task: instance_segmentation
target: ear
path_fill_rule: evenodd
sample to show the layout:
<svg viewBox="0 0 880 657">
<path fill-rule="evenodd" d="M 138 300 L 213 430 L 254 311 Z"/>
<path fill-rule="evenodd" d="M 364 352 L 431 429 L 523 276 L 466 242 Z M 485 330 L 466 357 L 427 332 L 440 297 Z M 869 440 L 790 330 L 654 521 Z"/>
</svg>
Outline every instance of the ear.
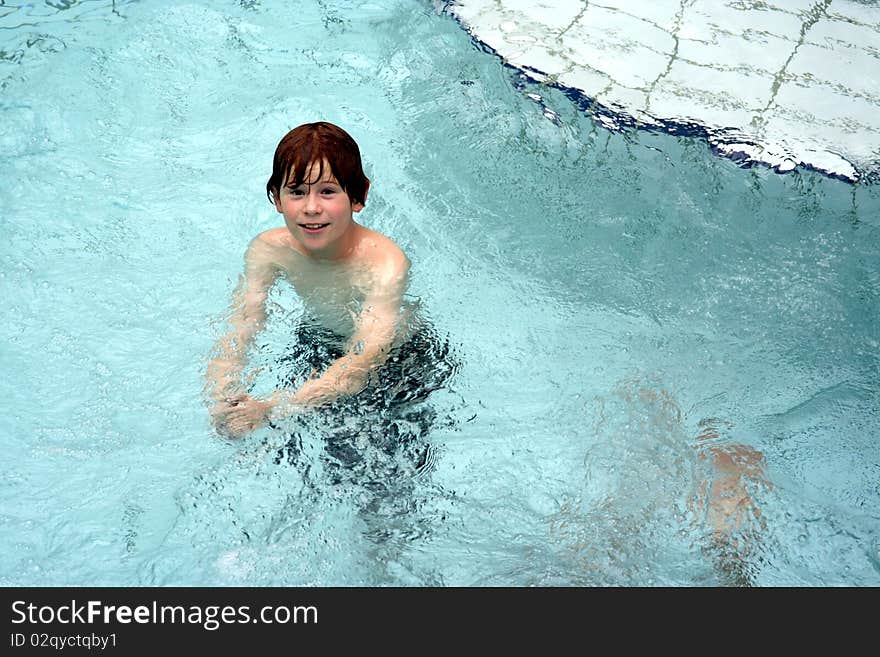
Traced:
<svg viewBox="0 0 880 657">
<path fill-rule="evenodd" d="M 366 202 L 370 187 L 370 182 L 367 178 L 364 194 L 363 203 L 352 203 L 352 211 L 356 213 L 361 211 L 364 207 Z"/>
<path fill-rule="evenodd" d="M 279 198 L 280 194 L 280 190 L 272 190 L 272 198 L 275 206 L 278 213 L 283 213 Z"/>
</svg>

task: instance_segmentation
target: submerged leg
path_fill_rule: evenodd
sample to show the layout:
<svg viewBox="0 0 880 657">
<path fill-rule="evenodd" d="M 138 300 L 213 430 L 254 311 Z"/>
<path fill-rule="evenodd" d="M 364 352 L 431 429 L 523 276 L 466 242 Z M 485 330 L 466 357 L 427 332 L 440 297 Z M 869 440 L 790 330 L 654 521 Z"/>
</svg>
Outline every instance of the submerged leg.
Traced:
<svg viewBox="0 0 880 657">
<path fill-rule="evenodd" d="M 733 426 L 723 420 L 707 419 L 699 423 L 701 430 L 695 446 L 699 459 L 710 464 L 712 468 L 711 480 L 700 483 L 700 499 L 705 505 L 706 519 L 712 531 L 712 544 L 717 566 L 732 585 L 747 586 L 752 584 L 751 566 L 748 558 L 753 552 L 758 542 L 762 527 L 761 513 L 750 491 L 760 484 L 767 487 L 768 483 L 764 476 L 765 467 L 763 453 L 741 444 L 712 444 L 719 436 L 719 425 Z"/>
</svg>

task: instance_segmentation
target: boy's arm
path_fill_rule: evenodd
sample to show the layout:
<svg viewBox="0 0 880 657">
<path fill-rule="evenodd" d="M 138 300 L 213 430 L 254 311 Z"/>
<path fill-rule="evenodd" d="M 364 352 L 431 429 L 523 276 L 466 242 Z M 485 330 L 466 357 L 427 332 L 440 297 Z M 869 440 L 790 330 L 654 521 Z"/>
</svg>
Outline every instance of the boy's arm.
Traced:
<svg viewBox="0 0 880 657">
<path fill-rule="evenodd" d="M 346 354 L 333 362 L 319 377 L 306 382 L 294 393 L 277 393 L 268 400 L 272 405 L 271 414 L 276 417 L 284 417 L 297 411 L 299 407 L 321 405 L 342 396 L 354 394 L 363 389 L 373 371 L 389 357 L 399 327 L 401 304 L 408 280 L 409 262 L 402 253 L 398 252 L 386 258 L 376 276 L 376 281 L 372 291 L 365 299 L 360 313 L 356 320 L 355 329 Z"/>
<path fill-rule="evenodd" d="M 231 313 L 229 318 L 230 330 L 219 339 L 213 351 L 215 356 L 208 364 L 206 375 L 206 387 L 210 398 L 216 402 L 225 401 L 235 394 L 240 384 L 240 376 L 245 366 L 245 356 L 247 348 L 256 333 L 264 327 L 266 316 L 266 298 L 278 272 L 270 256 L 269 247 L 263 236 L 257 236 L 250 244 L 245 254 L 245 271 L 234 293 Z"/>
</svg>

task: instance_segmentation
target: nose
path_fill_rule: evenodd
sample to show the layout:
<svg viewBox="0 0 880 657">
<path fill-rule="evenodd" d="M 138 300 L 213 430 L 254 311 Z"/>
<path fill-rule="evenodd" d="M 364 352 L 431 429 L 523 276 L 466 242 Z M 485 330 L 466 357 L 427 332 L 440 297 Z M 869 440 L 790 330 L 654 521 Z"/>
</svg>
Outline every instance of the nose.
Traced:
<svg viewBox="0 0 880 657">
<path fill-rule="evenodd" d="M 318 194 L 309 189 L 306 200 L 305 209 L 306 214 L 317 214 L 321 211 Z"/>
</svg>

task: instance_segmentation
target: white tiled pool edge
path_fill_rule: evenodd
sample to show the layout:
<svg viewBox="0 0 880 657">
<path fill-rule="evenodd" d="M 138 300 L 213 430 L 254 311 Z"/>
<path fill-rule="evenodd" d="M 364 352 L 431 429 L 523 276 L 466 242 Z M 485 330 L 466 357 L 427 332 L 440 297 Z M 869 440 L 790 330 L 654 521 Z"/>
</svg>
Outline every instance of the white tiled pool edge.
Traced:
<svg viewBox="0 0 880 657">
<path fill-rule="evenodd" d="M 656 0 L 652 2 L 617 0 L 435 0 L 438 9 L 455 17 L 479 42 L 531 78 L 567 91 L 598 121 L 612 130 L 630 126 L 704 136 L 716 152 L 744 163 L 764 163 L 783 173 L 801 165 L 852 182 L 880 173 L 880 3 L 865 4 L 846 0 L 724 0 Z"/>
</svg>

